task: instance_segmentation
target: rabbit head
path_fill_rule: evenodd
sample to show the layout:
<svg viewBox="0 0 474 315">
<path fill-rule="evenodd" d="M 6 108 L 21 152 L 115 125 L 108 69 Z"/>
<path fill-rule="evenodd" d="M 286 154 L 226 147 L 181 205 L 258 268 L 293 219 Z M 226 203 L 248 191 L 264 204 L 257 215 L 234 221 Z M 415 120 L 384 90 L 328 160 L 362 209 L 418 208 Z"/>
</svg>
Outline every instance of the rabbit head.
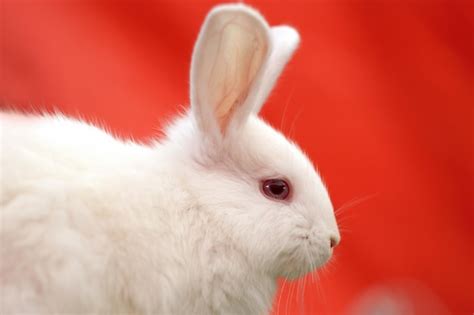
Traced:
<svg viewBox="0 0 474 315">
<path fill-rule="evenodd" d="M 281 72 L 299 44 L 299 36 L 296 30 L 288 26 L 269 27 L 263 17 L 254 10 L 241 4 L 218 6 L 209 13 L 200 32 L 193 54 L 191 69 L 191 109 L 188 115 L 170 127 L 168 131 L 169 142 L 174 143 L 189 156 L 193 169 L 186 179 L 202 211 L 206 211 L 216 221 L 235 247 L 244 253 L 253 266 L 272 275 L 293 278 L 300 276 L 325 263 L 330 257 L 340 238 L 330 199 L 323 183 L 307 156 L 293 143 L 258 117 L 258 113 Z"/>
</svg>

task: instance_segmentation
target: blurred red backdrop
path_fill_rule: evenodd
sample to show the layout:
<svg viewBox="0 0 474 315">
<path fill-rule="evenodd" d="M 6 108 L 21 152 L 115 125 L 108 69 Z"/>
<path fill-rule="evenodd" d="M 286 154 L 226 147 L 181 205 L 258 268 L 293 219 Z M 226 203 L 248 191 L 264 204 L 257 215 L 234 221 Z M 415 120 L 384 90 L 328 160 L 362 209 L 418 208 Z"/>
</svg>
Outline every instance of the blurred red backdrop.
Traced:
<svg viewBox="0 0 474 315">
<path fill-rule="evenodd" d="M 275 302 L 274 314 L 472 314 L 474 310 L 473 196 L 474 98 L 474 1 L 288 1 L 248 1 L 265 15 L 271 24 L 287 23 L 296 27 L 302 35 L 301 46 L 263 110 L 263 116 L 297 141 L 315 162 L 327 184 L 336 208 L 347 205 L 339 217 L 343 238 L 332 265 L 313 282 L 309 276 L 298 284 L 285 284 Z M 0 106 L 17 108 L 29 111 L 58 109 L 72 116 L 81 116 L 100 121 L 120 135 L 143 140 L 152 137 L 159 126 L 176 112 L 178 105 L 188 104 L 188 72 L 192 47 L 204 16 L 216 1 L 90 1 L 4 0 L 0 3 L 1 15 Z"/>
</svg>

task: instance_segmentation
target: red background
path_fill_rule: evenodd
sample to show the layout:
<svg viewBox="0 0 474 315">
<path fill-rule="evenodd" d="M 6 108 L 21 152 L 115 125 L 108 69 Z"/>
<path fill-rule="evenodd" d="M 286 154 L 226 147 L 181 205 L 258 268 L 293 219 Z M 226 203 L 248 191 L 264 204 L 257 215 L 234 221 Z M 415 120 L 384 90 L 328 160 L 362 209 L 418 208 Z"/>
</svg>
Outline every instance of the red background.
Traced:
<svg viewBox="0 0 474 315">
<path fill-rule="evenodd" d="M 300 143 L 317 165 L 327 183 L 336 208 L 349 203 L 339 216 L 343 239 L 332 265 L 320 274 L 320 282 L 307 277 L 304 292 L 302 282 L 284 285 L 281 295 L 275 302 L 275 314 L 369 314 L 388 295 L 400 304 L 407 302 L 414 307 L 413 312 L 398 312 L 405 314 L 472 314 L 474 310 L 473 198 L 474 18 L 474 2 L 446 1 L 334 1 L 251 1 L 267 18 L 271 24 L 290 23 L 300 31 L 303 42 L 263 110 L 264 117 Z M 3 0 L 0 4 L 0 42 L 1 52 L 0 105 L 28 110 L 57 108 L 72 116 L 83 116 L 99 120 L 119 134 L 144 139 L 151 137 L 163 121 L 171 117 L 179 104 L 188 104 L 188 72 L 192 48 L 202 20 L 214 1 L 89 1 Z"/>
</svg>

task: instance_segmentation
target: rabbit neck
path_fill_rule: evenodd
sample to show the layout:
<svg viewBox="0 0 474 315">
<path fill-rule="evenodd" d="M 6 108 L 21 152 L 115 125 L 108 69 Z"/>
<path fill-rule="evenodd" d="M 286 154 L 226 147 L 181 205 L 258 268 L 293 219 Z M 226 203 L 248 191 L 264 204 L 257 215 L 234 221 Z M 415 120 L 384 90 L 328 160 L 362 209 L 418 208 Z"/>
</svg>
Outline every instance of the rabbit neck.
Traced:
<svg viewBox="0 0 474 315">
<path fill-rule="evenodd" d="M 197 308 L 195 313 L 218 314 L 260 314 L 267 313 L 271 306 L 276 287 L 276 279 L 256 269 L 245 253 L 241 252 L 223 230 L 222 226 L 197 208 L 195 218 L 191 221 L 200 223 L 189 226 L 190 235 L 188 253 L 188 268 L 185 272 L 195 269 L 195 273 L 191 275 L 191 286 L 195 288 L 196 296 L 194 303 Z"/>
<path fill-rule="evenodd" d="M 115 240 L 110 275 L 112 282 L 109 287 L 117 312 L 125 310 L 129 313 L 206 314 L 263 314 L 270 309 L 276 287 L 276 279 L 258 270 L 246 253 L 242 252 L 228 235 L 220 222 L 198 202 L 186 185 L 186 176 L 168 173 L 169 167 L 164 162 L 160 167 L 133 173 L 133 178 L 140 174 L 149 174 L 138 179 L 129 178 L 126 182 L 146 181 L 146 183 L 127 184 L 127 190 L 119 196 L 124 211 L 116 214 L 116 222 L 107 226 L 112 227 L 115 239 L 119 235 L 120 239 Z M 147 187 L 146 191 L 139 187 Z"/>
</svg>

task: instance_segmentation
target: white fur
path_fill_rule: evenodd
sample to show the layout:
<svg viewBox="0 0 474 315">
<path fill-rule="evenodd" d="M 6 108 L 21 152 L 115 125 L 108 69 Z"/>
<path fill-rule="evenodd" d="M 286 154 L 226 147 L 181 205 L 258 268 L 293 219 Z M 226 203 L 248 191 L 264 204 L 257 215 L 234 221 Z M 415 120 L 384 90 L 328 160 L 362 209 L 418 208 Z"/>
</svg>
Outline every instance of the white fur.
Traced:
<svg viewBox="0 0 474 315">
<path fill-rule="evenodd" d="M 163 142 L 148 146 L 118 140 L 96 127 L 57 115 L 32 116 L 0 112 L 1 149 L 0 244 L 0 314 L 264 314 L 271 306 L 278 277 L 298 277 L 325 263 L 331 255 L 330 238 L 338 241 L 339 235 L 330 200 L 324 186 L 309 160 L 297 147 L 255 115 L 298 44 L 297 32 L 288 27 L 270 29 L 263 18 L 255 11 L 243 5 L 225 5 L 213 9 L 204 23 L 193 56 L 191 76 L 191 110 L 171 125 Z M 292 183 L 291 201 L 275 201 L 264 197 L 259 188 L 261 179 L 283 177 Z M 228 65 L 232 70 L 209 73 L 209 65 Z M 225 48 L 215 51 L 216 43 Z M 217 41 L 211 37 L 223 35 Z"/>
</svg>

